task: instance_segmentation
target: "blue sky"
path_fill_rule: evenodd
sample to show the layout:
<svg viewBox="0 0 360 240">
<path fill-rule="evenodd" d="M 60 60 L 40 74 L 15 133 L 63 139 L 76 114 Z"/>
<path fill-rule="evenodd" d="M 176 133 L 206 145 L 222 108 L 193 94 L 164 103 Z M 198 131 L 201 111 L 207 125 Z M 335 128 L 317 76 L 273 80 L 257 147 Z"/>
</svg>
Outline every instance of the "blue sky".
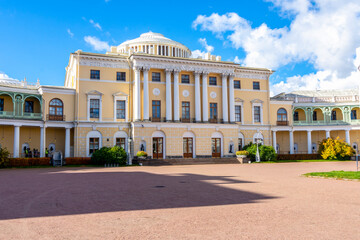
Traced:
<svg viewBox="0 0 360 240">
<path fill-rule="evenodd" d="M 118 45 L 126 40 L 136 38 L 142 33 L 149 31 L 158 32 L 189 47 L 193 51 L 206 52 L 206 47 L 200 39 L 205 39 L 213 54 L 222 56 L 223 60 L 235 60 L 244 66 L 265 67 L 275 69 L 276 73 L 271 77 L 273 92 L 310 88 L 326 88 L 340 82 L 339 86 L 348 88 L 354 85 L 357 76 L 355 62 L 360 59 L 355 50 L 360 47 L 360 37 L 358 33 L 360 12 L 359 2 L 350 0 L 348 5 L 335 0 L 289 0 L 247 1 L 243 0 L 231 1 L 154 1 L 152 5 L 147 1 L 139 1 L 135 3 L 130 1 L 103 0 L 91 1 L 0 1 L 0 72 L 12 78 L 21 79 L 25 78 L 34 83 L 38 77 L 43 85 L 63 85 L 69 54 L 79 49 L 91 52 L 105 52 L 105 50 L 96 51 L 93 46 L 85 41 L 86 36 L 94 37 L 103 43 L 111 46 Z M 338 16 L 336 24 L 326 19 Z M 328 1 L 335 2 L 333 7 L 329 7 Z M 331 55 L 335 60 L 329 59 Z"/>
</svg>

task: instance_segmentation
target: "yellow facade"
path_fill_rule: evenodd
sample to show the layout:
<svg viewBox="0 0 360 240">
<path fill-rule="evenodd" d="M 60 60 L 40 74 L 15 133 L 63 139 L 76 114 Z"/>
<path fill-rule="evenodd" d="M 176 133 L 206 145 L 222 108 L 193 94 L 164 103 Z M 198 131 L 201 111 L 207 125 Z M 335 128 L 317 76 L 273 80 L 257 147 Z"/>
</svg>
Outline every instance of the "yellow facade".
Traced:
<svg viewBox="0 0 360 240">
<path fill-rule="evenodd" d="M 189 58 L 190 52 L 185 46 L 173 41 L 163 42 L 163 35 L 148 33 L 137 39 L 113 48 L 106 54 L 87 53 L 80 51 L 71 54 L 67 68 L 64 87 L 32 86 L 17 82 L 18 87 L 10 87 L 15 84 L 4 81 L 0 84 L 0 96 L 3 100 L 3 120 L 0 130 L 0 145 L 8 148 L 13 156 L 21 156 L 24 144 L 43 152 L 51 147 L 62 153 L 64 157 L 86 157 L 91 155 L 90 147 L 91 141 L 96 141 L 95 148 L 110 147 L 122 141 L 130 157 L 136 155 L 137 151 L 144 150 L 151 156 L 158 153 L 154 146 L 162 147 L 160 158 L 205 157 L 231 157 L 242 146 L 260 138 L 267 145 L 273 145 L 279 153 L 313 153 L 312 145 L 327 137 L 339 137 L 345 139 L 351 144 L 359 144 L 360 132 L 357 121 L 360 117 L 358 112 L 356 117 L 353 111 L 359 111 L 359 107 L 350 102 L 332 104 L 327 102 L 316 103 L 325 98 L 305 97 L 300 94 L 288 97 L 283 94 L 270 98 L 269 77 L 273 72 L 268 69 L 242 67 L 236 63 L 221 61 L 221 57 L 208 54 L 205 59 L 197 59 Z M 191 138 L 192 153 L 187 152 L 190 145 L 183 144 Z M 159 111 L 153 105 L 154 101 L 160 102 Z M 160 73 L 160 81 L 152 77 L 157 73 Z M 216 86 L 211 82 L 216 77 Z M 51 102 L 61 104 L 53 106 Z M 24 101 L 32 101 L 30 105 Z"/>
</svg>

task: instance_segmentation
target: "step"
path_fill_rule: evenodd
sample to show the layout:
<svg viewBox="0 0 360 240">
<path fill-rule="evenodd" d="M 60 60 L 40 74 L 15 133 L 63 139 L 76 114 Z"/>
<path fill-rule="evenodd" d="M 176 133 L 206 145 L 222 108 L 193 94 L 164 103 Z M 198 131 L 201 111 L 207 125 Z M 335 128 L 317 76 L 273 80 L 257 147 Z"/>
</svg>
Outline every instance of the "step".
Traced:
<svg viewBox="0 0 360 240">
<path fill-rule="evenodd" d="M 189 165 L 210 164 L 239 164 L 238 160 L 235 158 L 180 158 L 178 159 L 157 159 L 143 160 L 145 159 L 138 160 L 138 163 L 140 163 L 145 166 L 153 166 L 174 165 Z"/>
</svg>

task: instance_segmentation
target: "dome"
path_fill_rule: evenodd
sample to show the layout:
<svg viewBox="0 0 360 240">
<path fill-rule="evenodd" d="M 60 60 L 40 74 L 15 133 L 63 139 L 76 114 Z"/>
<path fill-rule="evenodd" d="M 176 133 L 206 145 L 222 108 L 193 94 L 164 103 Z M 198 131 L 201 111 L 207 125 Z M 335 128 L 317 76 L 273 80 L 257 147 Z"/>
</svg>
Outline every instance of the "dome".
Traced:
<svg viewBox="0 0 360 240">
<path fill-rule="evenodd" d="M 142 53 L 165 56 L 174 57 L 186 57 L 186 58 L 191 56 L 191 51 L 184 45 L 178 42 L 172 40 L 159 33 L 150 32 L 145 33 L 141 34 L 138 38 L 126 41 L 121 44 L 116 48 L 116 52 L 121 54 L 138 53 L 136 52 Z"/>
</svg>

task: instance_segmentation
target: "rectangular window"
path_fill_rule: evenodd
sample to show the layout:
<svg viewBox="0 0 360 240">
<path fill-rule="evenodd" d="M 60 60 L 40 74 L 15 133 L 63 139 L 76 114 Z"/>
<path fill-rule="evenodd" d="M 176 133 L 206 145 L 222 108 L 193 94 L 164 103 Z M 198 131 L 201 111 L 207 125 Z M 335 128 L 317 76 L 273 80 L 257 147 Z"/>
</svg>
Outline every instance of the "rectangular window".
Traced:
<svg viewBox="0 0 360 240">
<path fill-rule="evenodd" d="M 34 102 L 32 101 L 25 101 L 25 112 L 28 113 L 34 113 Z"/>
<path fill-rule="evenodd" d="M 294 121 L 299 121 L 299 115 L 297 111 L 295 113 L 294 111 L 294 115 L 293 118 L 294 116 Z"/>
<path fill-rule="evenodd" d="M 90 99 L 90 118 L 99 118 L 99 113 L 100 105 L 99 107 L 100 100 L 98 99 Z"/>
<path fill-rule="evenodd" d="M 235 107 L 235 121 L 237 122 L 241 122 L 241 106 L 237 105 Z"/>
<path fill-rule="evenodd" d="M 125 101 L 123 100 L 117 100 L 116 103 L 116 115 L 117 119 L 125 119 Z"/>
<path fill-rule="evenodd" d="M 182 102 L 182 121 L 190 122 L 190 102 Z"/>
<path fill-rule="evenodd" d="M 215 85 L 216 87 L 217 83 L 217 78 L 215 77 L 209 77 L 209 85 Z"/>
<path fill-rule="evenodd" d="M 152 121 L 155 121 L 160 122 L 161 118 L 161 102 L 156 100 L 153 100 L 152 103 Z"/>
<path fill-rule="evenodd" d="M 90 79 L 98 79 L 99 81 L 100 77 L 100 70 L 90 70 Z"/>
<path fill-rule="evenodd" d="M 254 106 L 254 122 L 261 122 L 260 107 L 261 106 Z"/>
<path fill-rule="evenodd" d="M 152 75 L 152 81 L 155 82 L 160 82 L 161 80 L 161 76 L 159 72 L 153 72 Z"/>
<path fill-rule="evenodd" d="M 117 72 L 116 79 L 118 81 L 126 81 L 126 72 Z"/>
<path fill-rule="evenodd" d="M 4 111 L 4 99 L 2 98 L 0 98 L 0 111 Z"/>
<path fill-rule="evenodd" d="M 241 85 L 239 80 L 235 80 L 234 83 L 234 88 L 237 89 L 241 89 Z"/>
<path fill-rule="evenodd" d="M 243 139 L 242 138 L 238 138 L 238 151 L 241 151 L 243 146 L 243 140 L 242 142 Z"/>
<path fill-rule="evenodd" d="M 351 110 L 351 120 L 356 120 L 357 118 L 357 111 L 355 110 Z"/>
<path fill-rule="evenodd" d="M 313 121 L 317 121 L 317 112 L 315 110 L 313 113 Z"/>
<path fill-rule="evenodd" d="M 217 103 L 210 103 L 210 119 L 211 121 L 216 122 L 217 120 Z"/>
<path fill-rule="evenodd" d="M 254 80 L 253 85 L 253 90 L 260 90 L 260 82 L 255 82 Z"/>
<path fill-rule="evenodd" d="M 125 138 L 116 138 L 116 146 L 118 146 L 124 149 L 125 151 Z"/>
<path fill-rule="evenodd" d="M 190 83 L 190 79 L 189 75 L 187 75 L 183 74 L 182 76 L 181 74 L 181 83 L 189 84 Z"/>
<path fill-rule="evenodd" d="M 334 109 L 331 113 L 331 120 L 337 120 L 336 112 Z"/>
<path fill-rule="evenodd" d="M 99 138 L 89 138 L 89 153 L 90 155 L 96 151 L 97 150 L 99 150 Z"/>
</svg>

